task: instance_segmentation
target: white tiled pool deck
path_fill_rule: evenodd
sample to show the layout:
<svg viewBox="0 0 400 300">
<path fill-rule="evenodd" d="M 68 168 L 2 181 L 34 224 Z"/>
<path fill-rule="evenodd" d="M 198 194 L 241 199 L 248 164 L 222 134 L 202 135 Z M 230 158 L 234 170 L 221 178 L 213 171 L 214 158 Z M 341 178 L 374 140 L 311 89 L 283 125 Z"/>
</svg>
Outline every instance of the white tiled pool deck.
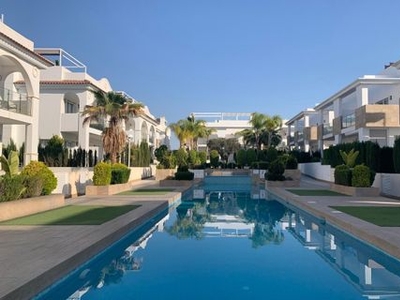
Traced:
<svg viewBox="0 0 400 300">
<path fill-rule="evenodd" d="M 63 275 L 68 273 L 73 267 L 79 265 L 96 253 L 116 241 L 133 228 L 151 216 L 168 207 L 168 204 L 180 198 L 181 194 L 177 191 L 168 193 L 162 196 L 131 196 L 81 197 L 67 200 L 75 204 L 86 205 L 93 204 L 120 205 L 141 203 L 141 207 L 102 225 L 92 226 L 0 226 L 0 263 L 2 270 L 0 277 L 0 299 L 29 299 L 45 287 L 54 282 Z M 400 205 L 400 201 L 382 197 L 367 198 L 357 197 L 302 197 L 294 195 L 283 188 L 270 188 L 271 192 L 279 197 L 283 203 L 290 203 L 317 216 L 338 227 L 343 228 L 353 234 L 373 244 L 390 254 L 400 259 L 400 228 L 379 227 L 342 213 L 338 213 L 328 206 L 335 205 Z M 301 182 L 301 188 L 329 188 L 329 184 L 304 177 Z M 138 185 L 158 185 L 157 181 L 141 181 Z"/>
</svg>

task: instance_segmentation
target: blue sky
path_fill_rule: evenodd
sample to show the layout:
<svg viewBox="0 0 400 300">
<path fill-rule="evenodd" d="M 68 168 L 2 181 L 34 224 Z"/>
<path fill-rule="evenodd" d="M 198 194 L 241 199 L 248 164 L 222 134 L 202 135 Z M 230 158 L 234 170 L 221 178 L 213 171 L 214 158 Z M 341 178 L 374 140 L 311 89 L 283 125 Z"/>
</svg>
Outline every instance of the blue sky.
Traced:
<svg viewBox="0 0 400 300">
<path fill-rule="evenodd" d="M 302 110 L 321 102 L 359 76 L 378 73 L 387 62 L 400 60 L 400 23 L 398 15 L 400 8 L 400 0 L 195 0 L 85 0 L 38 0 L 2 0 L 0 8 L 6 24 L 35 42 L 35 47 L 61 47 L 86 64 L 90 75 L 98 79 L 107 76 L 114 90 L 123 90 L 149 107 L 153 115 L 166 117 L 169 123 L 175 122 L 194 112 L 257 112 L 289 118 Z"/>
</svg>

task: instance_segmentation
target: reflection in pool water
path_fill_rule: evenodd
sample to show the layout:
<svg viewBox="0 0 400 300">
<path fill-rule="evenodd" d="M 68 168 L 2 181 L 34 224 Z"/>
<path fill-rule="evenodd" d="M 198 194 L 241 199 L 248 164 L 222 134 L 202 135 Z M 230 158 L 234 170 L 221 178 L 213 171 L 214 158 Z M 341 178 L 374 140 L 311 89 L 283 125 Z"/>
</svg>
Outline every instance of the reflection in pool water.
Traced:
<svg viewBox="0 0 400 300">
<path fill-rule="evenodd" d="M 264 199 L 265 191 L 245 178 L 233 178 L 233 184 L 226 178 L 216 178 L 185 193 L 179 206 L 173 207 L 128 236 L 92 261 L 88 263 L 42 295 L 38 299 L 233 299 L 367 299 L 397 298 L 400 294 L 400 265 L 398 261 L 379 252 L 345 233 L 294 207 L 287 207 L 274 200 Z"/>
</svg>

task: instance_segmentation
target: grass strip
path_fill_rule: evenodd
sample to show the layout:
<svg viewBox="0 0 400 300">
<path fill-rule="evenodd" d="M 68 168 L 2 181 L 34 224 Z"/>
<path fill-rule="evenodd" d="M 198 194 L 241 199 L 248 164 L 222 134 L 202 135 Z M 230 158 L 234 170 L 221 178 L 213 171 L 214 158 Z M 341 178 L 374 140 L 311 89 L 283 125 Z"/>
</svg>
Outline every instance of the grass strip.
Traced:
<svg viewBox="0 0 400 300">
<path fill-rule="evenodd" d="M 381 227 L 400 227 L 400 207 L 374 206 L 330 206 L 332 208 L 355 217 L 374 224 Z"/>
<path fill-rule="evenodd" d="M 100 225 L 119 216 L 139 207 L 140 205 L 109 206 L 96 206 L 71 205 L 35 214 L 1 222 L 0 225 Z"/>
<path fill-rule="evenodd" d="M 164 195 L 174 190 L 175 189 L 167 188 L 162 188 L 158 189 L 136 189 L 119 193 L 116 195 Z"/>
<path fill-rule="evenodd" d="M 348 195 L 336 192 L 331 190 L 321 189 L 285 189 L 288 191 L 299 196 L 344 196 L 348 197 Z"/>
</svg>

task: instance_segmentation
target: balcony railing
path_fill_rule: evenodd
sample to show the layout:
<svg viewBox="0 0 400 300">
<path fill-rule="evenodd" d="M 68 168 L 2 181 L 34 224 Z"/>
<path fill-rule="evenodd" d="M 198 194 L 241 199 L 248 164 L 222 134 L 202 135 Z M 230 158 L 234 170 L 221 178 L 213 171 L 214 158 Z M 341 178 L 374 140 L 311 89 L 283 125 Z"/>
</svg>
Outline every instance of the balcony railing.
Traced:
<svg viewBox="0 0 400 300">
<path fill-rule="evenodd" d="M 347 128 L 355 125 L 355 114 L 353 113 L 346 116 L 343 116 L 342 119 L 342 128 Z"/>
<path fill-rule="evenodd" d="M 330 124 L 323 124 L 323 135 L 325 135 L 332 134 L 333 132 L 333 126 Z"/>
<path fill-rule="evenodd" d="M 18 113 L 30 116 L 32 115 L 31 111 L 31 107 L 32 105 L 31 101 L 28 97 L 27 94 L 15 92 L 15 91 L 3 88 L 0 88 L 0 109 Z"/>
</svg>

